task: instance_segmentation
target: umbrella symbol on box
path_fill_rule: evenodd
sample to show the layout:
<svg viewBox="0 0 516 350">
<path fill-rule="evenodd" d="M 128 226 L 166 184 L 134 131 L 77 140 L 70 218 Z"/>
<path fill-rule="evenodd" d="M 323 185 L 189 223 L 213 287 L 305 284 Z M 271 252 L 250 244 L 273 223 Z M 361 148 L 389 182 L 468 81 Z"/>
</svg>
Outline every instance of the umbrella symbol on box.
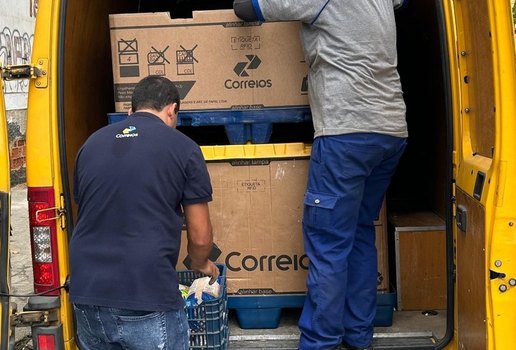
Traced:
<svg viewBox="0 0 516 350">
<path fill-rule="evenodd" d="M 196 45 L 191 49 L 187 49 L 180 45 L 181 50 L 176 50 L 177 72 L 178 75 L 193 75 L 195 72 L 194 67 L 195 63 L 200 63 L 194 56 L 194 51 L 198 45 Z"/>
</svg>

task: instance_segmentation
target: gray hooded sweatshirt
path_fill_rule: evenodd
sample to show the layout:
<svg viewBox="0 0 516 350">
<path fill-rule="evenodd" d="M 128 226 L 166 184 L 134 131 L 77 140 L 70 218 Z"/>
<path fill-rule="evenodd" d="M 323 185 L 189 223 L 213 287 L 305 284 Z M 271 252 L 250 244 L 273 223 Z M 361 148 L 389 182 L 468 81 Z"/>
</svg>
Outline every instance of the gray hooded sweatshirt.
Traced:
<svg viewBox="0 0 516 350">
<path fill-rule="evenodd" d="M 306 59 L 309 66 L 309 96 L 315 133 L 314 137 L 362 132 L 370 132 L 390 135 L 398 137 L 408 137 L 405 116 L 406 110 L 399 76 L 397 70 L 396 33 L 394 6 L 399 5 L 401 0 L 333 0 L 251 0 L 258 19 L 262 21 L 299 20 L 303 23 L 301 34 Z"/>
</svg>

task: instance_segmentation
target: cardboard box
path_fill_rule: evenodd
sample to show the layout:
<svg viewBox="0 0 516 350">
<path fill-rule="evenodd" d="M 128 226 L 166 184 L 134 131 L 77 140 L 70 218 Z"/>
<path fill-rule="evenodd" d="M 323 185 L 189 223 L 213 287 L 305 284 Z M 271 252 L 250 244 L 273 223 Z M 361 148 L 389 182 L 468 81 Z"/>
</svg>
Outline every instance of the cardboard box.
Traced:
<svg viewBox="0 0 516 350">
<path fill-rule="evenodd" d="M 258 145 L 202 147 L 210 174 L 213 188 L 213 201 L 209 204 L 214 236 L 214 241 L 220 250 L 216 252 L 217 262 L 224 263 L 227 267 L 227 283 L 228 293 L 250 295 L 258 294 L 299 293 L 306 291 L 305 282 L 309 261 L 304 252 L 302 229 L 303 198 L 306 187 L 310 147 L 300 144 L 275 145 L 274 144 Z M 184 264 L 186 256 L 186 240 L 184 236 L 180 257 L 178 261 L 178 269 L 187 268 Z M 217 157 L 212 150 L 219 151 L 223 156 Z M 260 158 L 251 158 L 245 154 L 250 154 Z"/>
<path fill-rule="evenodd" d="M 307 70 L 299 34 L 300 23 L 296 21 L 284 22 L 246 23 L 237 18 L 232 10 L 194 11 L 191 19 L 171 19 L 168 12 L 162 13 L 110 14 L 110 26 L 116 112 L 126 112 L 130 106 L 130 98 L 135 85 L 141 78 L 150 75 L 165 76 L 175 82 L 179 89 L 182 101 L 181 110 L 228 109 L 253 109 L 304 106 L 308 106 L 306 74 Z"/>
<path fill-rule="evenodd" d="M 446 234 L 444 221 L 432 212 L 417 212 L 400 215 L 394 215 L 391 219 L 394 226 L 395 234 L 396 282 L 398 300 L 397 305 L 397 310 L 419 310 L 434 309 L 441 310 L 446 308 Z"/>
<path fill-rule="evenodd" d="M 256 295 L 286 293 L 304 293 L 306 289 L 305 282 L 309 261 L 304 252 L 302 228 L 303 202 L 307 179 L 310 148 L 300 143 L 292 144 L 266 144 L 260 145 L 202 146 L 210 174 L 213 188 L 213 201 L 209 203 L 215 243 L 217 247 L 212 253 L 211 259 L 227 266 L 227 286 L 229 294 Z M 387 259 L 387 234 L 383 226 L 376 226 L 379 272 L 381 276 L 380 290 L 388 290 L 389 285 Z M 177 269 L 189 268 L 186 247 L 187 237 L 183 237 Z"/>
</svg>

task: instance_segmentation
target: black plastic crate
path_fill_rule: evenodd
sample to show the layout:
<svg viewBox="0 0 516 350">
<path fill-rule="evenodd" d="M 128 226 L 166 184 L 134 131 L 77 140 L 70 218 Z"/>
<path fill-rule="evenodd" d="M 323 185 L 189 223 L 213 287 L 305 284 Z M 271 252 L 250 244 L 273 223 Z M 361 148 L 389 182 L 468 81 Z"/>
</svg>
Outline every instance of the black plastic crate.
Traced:
<svg viewBox="0 0 516 350">
<path fill-rule="evenodd" d="M 221 296 L 216 299 L 208 301 L 204 301 L 199 305 L 192 307 L 187 307 L 186 311 L 190 329 L 190 349 L 215 349 L 219 350 L 228 349 L 229 337 L 228 312 L 227 302 L 226 273 L 226 267 L 223 265 L 218 265 L 221 278 L 219 279 L 222 292 Z M 195 279 L 206 276 L 200 273 L 189 270 L 184 271 L 178 271 L 178 275 L 179 283 L 189 287 Z"/>
</svg>

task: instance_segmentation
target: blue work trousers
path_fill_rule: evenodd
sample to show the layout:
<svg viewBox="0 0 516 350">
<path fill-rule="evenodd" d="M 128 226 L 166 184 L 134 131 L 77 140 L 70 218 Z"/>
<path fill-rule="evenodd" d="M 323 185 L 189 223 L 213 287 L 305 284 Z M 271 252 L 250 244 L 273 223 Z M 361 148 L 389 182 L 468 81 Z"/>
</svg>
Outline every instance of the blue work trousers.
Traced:
<svg viewBox="0 0 516 350">
<path fill-rule="evenodd" d="M 315 350 L 335 349 L 344 341 L 352 346 L 365 347 L 371 345 L 373 334 L 373 323 L 376 311 L 377 275 L 377 257 L 374 221 L 378 216 L 386 190 L 406 145 L 406 138 L 370 133 L 356 133 L 343 135 L 318 137 L 314 141 L 311 154 L 308 183 L 304 201 L 303 229 L 305 249 L 310 261 L 307 279 L 307 295 L 299 323 L 301 333 L 300 350 Z"/>
<path fill-rule="evenodd" d="M 83 350 L 189 350 L 189 326 L 185 310 L 172 310 L 164 312 L 155 312 L 130 310 L 89 305 L 82 305 L 74 304 L 77 326 L 78 347 Z"/>
</svg>

